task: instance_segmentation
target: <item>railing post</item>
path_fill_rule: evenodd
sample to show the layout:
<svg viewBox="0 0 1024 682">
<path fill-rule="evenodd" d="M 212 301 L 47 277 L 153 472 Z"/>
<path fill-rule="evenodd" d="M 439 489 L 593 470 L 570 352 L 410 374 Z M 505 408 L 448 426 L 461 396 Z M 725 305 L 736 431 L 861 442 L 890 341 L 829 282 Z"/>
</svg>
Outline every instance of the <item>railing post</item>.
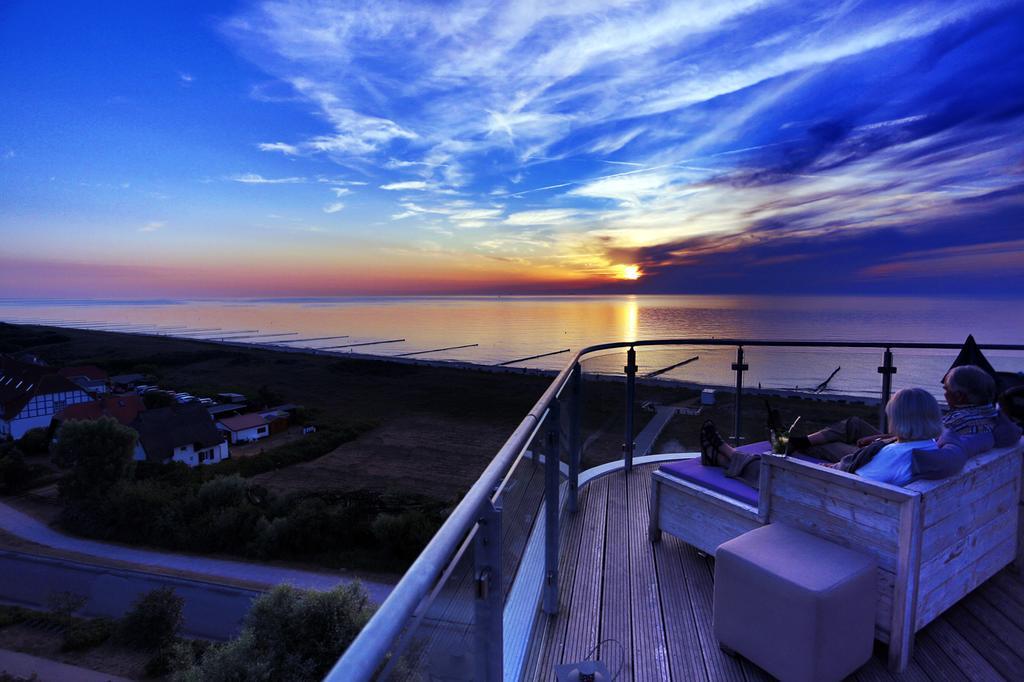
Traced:
<svg viewBox="0 0 1024 682">
<path fill-rule="evenodd" d="M 731 368 L 736 372 L 736 388 L 734 412 L 734 433 L 733 440 L 735 445 L 740 445 L 742 438 L 741 427 L 742 407 L 741 403 L 742 397 L 743 380 L 742 378 L 743 372 L 750 368 L 744 361 L 744 351 L 743 346 L 737 346 L 736 362 L 732 364 Z"/>
<path fill-rule="evenodd" d="M 879 412 L 879 428 L 882 433 L 888 433 L 886 406 L 890 397 L 892 389 L 892 375 L 896 373 L 897 369 L 893 363 L 893 354 L 890 348 L 886 347 L 883 356 L 883 365 L 877 368 L 882 377 L 882 383 L 881 402 Z"/>
<path fill-rule="evenodd" d="M 578 481 L 581 462 L 581 451 L 580 432 L 582 408 L 582 370 L 578 361 L 574 366 L 570 387 L 571 392 L 570 415 L 569 454 L 568 511 L 576 514 L 578 501 Z"/>
<path fill-rule="evenodd" d="M 624 369 L 626 377 L 626 394 L 625 435 L 623 447 L 623 452 L 626 472 L 631 472 L 634 450 L 634 413 L 635 391 L 635 379 L 638 368 L 636 364 L 636 352 L 634 347 L 630 347 L 627 352 L 627 363 Z"/>
<path fill-rule="evenodd" d="M 547 414 L 547 445 L 545 453 L 545 581 L 543 599 L 543 611 L 551 616 L 558 613 L 559 507 L 559 480 L 560 412 L 558 399 L 550 403 Z"/>
<path fill-rule="evenodd" d="M 503 677 L 503 619 L 504 605 L 501 566 L 501 508 L 488 501 L 482 505 L 475 539 L 474 568 L 476 579 L 476 588 L 474 617 L 475 657 L 475 679 L 490 682 L 499 682 Z"/>
</svg>

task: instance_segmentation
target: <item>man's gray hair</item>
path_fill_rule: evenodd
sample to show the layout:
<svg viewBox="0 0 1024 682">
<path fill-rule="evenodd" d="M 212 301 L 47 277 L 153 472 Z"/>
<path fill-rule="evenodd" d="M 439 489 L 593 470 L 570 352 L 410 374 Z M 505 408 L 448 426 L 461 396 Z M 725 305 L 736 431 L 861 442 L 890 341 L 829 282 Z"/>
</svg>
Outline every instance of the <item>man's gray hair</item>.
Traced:
<svg viewBox="0 0 1024 682">
<path fill-rule="evenodd" d="M 889 430 L 897 435 L 900 440 L 905 441 L 925 440 L 938 437 L 942 429 L 941 412 L 938 403 L 932 395 L 922 388 L 906 388 L 895 393 L 886 406 L 886 413 L 889 423 Z"/>
<path fill-rule="evenodd" d="M 953 390 L 963 392 L 969 404 L 974 405 L 985 405 L 993 403 L 995 396 L 995 382 L 991 375 L 976 365 L 964 365 L 950 369 L 946 379 L 947 385 Z"/>
</svg>

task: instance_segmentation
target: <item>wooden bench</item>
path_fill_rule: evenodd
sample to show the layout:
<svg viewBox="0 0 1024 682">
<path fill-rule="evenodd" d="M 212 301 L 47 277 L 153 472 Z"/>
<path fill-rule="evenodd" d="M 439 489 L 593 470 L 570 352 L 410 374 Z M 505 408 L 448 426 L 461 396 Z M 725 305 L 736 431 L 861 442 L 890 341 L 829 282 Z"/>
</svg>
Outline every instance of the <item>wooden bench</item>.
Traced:
<svg viewBox="0 0 1024 682">
<path fill-rule="evenodd" d="M 911 658 L 914 634 L 1016 558 L 1022 497 L 1021 482 L 1023 441 L 1010 448 L 995 449 L 971 459 L 960 473 L 947 479 L 915 482 L 905 487 L 892 486 L 791 458 L 769 456 L 762 459 L 760 493 L 756 507 L 659 471 L 652 474 L 650 537 L 657 542 L 663 530 L 712 555 L 720 544 L 765 523 L 781 522 L 875 557 L 878 562 L 878 596 L 875 637 L 889 644 L 889 668 L 894 671 L 903 671 Z"/>
</svg>

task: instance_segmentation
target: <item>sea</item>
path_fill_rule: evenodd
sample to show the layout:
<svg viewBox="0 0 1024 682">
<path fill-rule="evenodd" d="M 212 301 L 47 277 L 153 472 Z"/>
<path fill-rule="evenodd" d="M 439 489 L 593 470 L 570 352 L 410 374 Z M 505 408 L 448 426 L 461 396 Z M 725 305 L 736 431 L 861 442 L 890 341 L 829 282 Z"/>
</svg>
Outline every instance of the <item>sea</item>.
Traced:
<svg viewBox="0 0 1024 682">
<path fill-rule="evenodd" d="M 609 342 L 654 339 L 743 339 L 890 342 L 962 343 L 969 333 L 981 344 L 1024 344 L 1024 306 L 1021 300 L 937 297 L 622 295 L 565 296 L 475 296 L 341 297 L 270 299 L 48 300 L 0 299 L 0 320 L 18 323 L 40 323 L 134 333 L 155 333 L 192 338 L 231 339 L 243 343 L 426 360 L 560 370 L 583 347 Z M 831 376 L 824 393 L 879 397 L 882 350 L 831 348 L 784 349 L 747 347 L 744 386 L 771 389 L 812 390 Z M 697 344 L 638 350 L 639 375 L 657 373 L 664 378 L 709 385 L 733 385 L 736 348 Z M 956 355 L 956 350 L 895 350 L 894 389 L 920 385 L 940 396 L 942 376 Z M 622 373 L 625 351 L 610 351 L 587 356 L 584 371 L 605 374 Z M 997 370 L 1024 372 L 1024 351 L 993 351 L 985 353 Z"/>
</svg>

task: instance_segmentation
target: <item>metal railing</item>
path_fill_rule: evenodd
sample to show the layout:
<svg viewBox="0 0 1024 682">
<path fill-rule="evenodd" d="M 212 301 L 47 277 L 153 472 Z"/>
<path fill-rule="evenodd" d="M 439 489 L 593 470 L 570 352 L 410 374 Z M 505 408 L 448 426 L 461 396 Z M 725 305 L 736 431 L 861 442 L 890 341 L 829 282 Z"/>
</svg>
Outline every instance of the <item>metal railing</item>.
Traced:
<svg viewBox="0 0 1024 682">
<path fill-rule="evenodd" d="M 409 649 L 416 628 L 457 563 L 472 558 L 471 600 L 472 623 L 452 618 L 449 626 L 462 629 L 464 640 L 472 646 L 465 679 L 495 681 L 503 678 L 503 614 L 506 605 L 503 583 L 501 494 L 531 443 L 540 442 L 544 452 L 543 535 L 544 542 L 541 609 L 550 615 L 558 612 L 558 577 L 560 490 L 565 475 L 565 505 L 570 514 L 576 511 L 581 452 L 580 432 L 584 358 L 603 351 L 626 349 L 623 466 L 628 473 L 633 467 L 635 430 L 634 417 L 637 383 L 637 348 L 660 346 L 723 346 L 736 348 L 735 363 L 734 439 L 741 440 L 743 376 L 749 369 L 743 349 L 753 347 L 794 348 L 853 348 L 882 350 L 879 424 L 885 430 L 885 405 L 892 392 L 892 377 L 897 371 L 892 350 L 960 350 L 960 344 L 940 343 L 827 341 L 773 341 L 753 339 L 672 339 L 606 343 L 581 349 L 559 373 L 532 408 L 325 679 L 352 681 L 416 677 L 408 671 L 401 672 L 400 654 Z M 992 344 L 981 346 L 985 350 L 1024 351 L 1024 345 Z M 568 402 L 568 429 L 562 429 L 562 402 Z M 560 468 L 561 454 L 568 455 L 567 476 Z M 568 430 L 564 451 L 562 434 Z M 533 453 L 534 464 L 540 459 Z"/>
</svg>

